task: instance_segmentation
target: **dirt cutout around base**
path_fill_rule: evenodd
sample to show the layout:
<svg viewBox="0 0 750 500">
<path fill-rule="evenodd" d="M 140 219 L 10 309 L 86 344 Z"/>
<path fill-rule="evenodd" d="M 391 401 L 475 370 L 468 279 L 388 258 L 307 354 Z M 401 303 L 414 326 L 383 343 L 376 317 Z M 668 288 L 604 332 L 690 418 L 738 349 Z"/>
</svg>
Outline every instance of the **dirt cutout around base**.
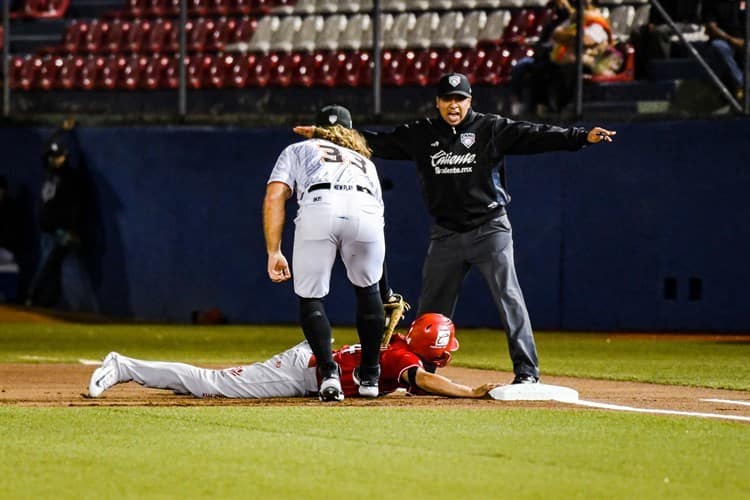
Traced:
<svg viewBox="0 0 750 500">
<path fill-rule="evenodd" d="M 86 397 L 89 379 L 95 367 L 81 364 L 0 364 L 0 406 L 65 407 L 118 406 L 301 406 L 322 404 L 315 398 L 283 398 L 262 400 L 213 398 L 203 399 L 174 394 L 170 391 L 144 388 L 132 382 L 115 386 L 96 399 Z M 735 401 L 750 403 L 750 392 L 637 383 L 548 376 L 543 379 L 544 383 L 569 387 L 577 390 L 582 400 L 642 408 L 740 416 L 750 418 L 750 406 L 733 403 L 709 401 L 703 399 Z M 403 393 L 395 393 L 378 399 L 349 398 L 339 404 L 343 406 L 381 406 L 491 408 L 563 408 L 580 411 L 580 406 L 550 401 L 506 401 L 457 399 L 427 396 L 409 396 Z M 491 381 L 507 382 L 513 378 L 511 373 L 453 367 L 447 367 L 440 372 L 454 381 L 472 386 Z"/>
</svg>

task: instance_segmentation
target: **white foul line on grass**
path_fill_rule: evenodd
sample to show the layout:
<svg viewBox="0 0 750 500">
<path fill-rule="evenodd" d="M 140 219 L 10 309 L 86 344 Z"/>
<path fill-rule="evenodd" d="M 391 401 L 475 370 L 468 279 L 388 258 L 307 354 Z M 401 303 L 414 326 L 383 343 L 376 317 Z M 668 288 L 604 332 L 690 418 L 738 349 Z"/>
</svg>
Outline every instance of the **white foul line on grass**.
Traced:
<svg viewBox="0 0 750 500">
<path fill-rule="evenodd" d="M 750 417 L 746 416 L 724 415 L 711 413 L 693 412 L 670 410 L 640 408 L 589 401 L 581 400 L 576 401 L 570 401 L 570 403 L 588 407 L 633 412 L 641 413 L 662 414 L 699 417 L 732 420 L 750 422 Z"/>
<path fill-rule="evenodd" d="M 713 402 L 731 404 L 739 405 L 744 406 L 750 406 L 750 401 L 739 401 L 735 400 L 719 399 L 714 399 L 711 398 L 707 399 L 700 399 L 700 401 L 709 402 Z"/>
</svg>

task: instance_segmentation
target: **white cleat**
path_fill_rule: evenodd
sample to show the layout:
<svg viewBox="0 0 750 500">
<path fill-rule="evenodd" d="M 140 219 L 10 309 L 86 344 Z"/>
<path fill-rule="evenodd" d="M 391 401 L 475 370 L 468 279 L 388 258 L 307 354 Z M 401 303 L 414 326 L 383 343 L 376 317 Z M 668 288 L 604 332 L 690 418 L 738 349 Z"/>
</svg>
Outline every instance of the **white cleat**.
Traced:
<svg viewBox="0 0 750 500">
<path fill-rule="evenodd" d="M 377 398 L 379 395 L 379 389 L 378 378 L 367 380 L 361 380 L 359 376 L 359 367 L 353 371 L 352 376 L 353 380 L 358 387 L 358 392 L 359 396 L 369 398 Z"/>
<path fill-rule="evenodd" d="M 330 377 L 322 380 L 320 387 L 319 396 L 320 400 L 326 402 L 336 402 L 344 400 L 344 394 L 338 377 Z"/>
<path fill-rule="evenodd" d="M 110 352 L 104 359 L 101 367 L 97 368 L 93 373 L 89 385 L 89 396 L 93 398 L 99 397 L 106 390 L 119 383 L 119 371 L 117 365 L 118 352 Z"/>
</svg>

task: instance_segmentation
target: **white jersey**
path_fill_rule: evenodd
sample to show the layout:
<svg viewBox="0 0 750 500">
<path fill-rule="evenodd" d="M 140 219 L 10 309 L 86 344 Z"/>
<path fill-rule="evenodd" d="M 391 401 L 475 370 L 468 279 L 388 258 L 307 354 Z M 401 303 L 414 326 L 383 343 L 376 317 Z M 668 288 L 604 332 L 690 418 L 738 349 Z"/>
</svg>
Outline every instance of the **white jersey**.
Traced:
<svg viewBox="0 0 750 500">
<path fill-rule="evenodd" d="M 323 139 L 309 139 L 289 146 L 282 151 L 267 182 L 281 182 L 286 184 L 296 192 L 298 202 L 309 187 L 317 184 L 328 183 L 345 186 L 359 186 L 367 189 L 378 202 L 382 204 L 382 193 L 375 165 L 368 159 L 356 152 Z"/>
<path fill-rule="evenodd" d="M 349 281 L 357 287 L 370 286 L 380 281 L 385 252 L 382 191 L 374 164 L 363 156 L 349 149 L 321 139 L 311 139 L 288 146 L 279 156 L 268 182 L 282 182 L 297 192 L 299 208 L 295 222 L 294 252 L 292 265 L 295 294 L 304 298 L 322 298 L 328 294 L 332 267 L 338 252 L 346 268 Z"/>
</svg>

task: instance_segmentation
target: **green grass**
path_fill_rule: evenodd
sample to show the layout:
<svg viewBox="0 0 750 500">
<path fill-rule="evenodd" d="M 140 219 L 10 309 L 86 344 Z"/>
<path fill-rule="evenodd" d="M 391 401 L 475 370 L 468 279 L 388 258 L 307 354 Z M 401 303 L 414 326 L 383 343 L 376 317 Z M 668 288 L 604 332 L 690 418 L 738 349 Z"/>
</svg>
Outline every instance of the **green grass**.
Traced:
<svg viewBox="0 0 750 500">
<path fill-rule="evenodd" d="M 3 324 L 0 328 L 0 362 L 75 362 L 81 358 L 101 359 L 111 349 L 136 357 L 202 363 L 234 364 L 265 359 L 300 341 L 303 335 L 298 327 L 275 327 L 235 326 L 208 327 L 149 325 L 130 325 L 126 326 L 65 324 L 55 325 Z M 563 375 L 746 390 L 750 390 L 750 342 L 739 343 L 687 340 L 627 339 L 615 336 L 542 332 L 536 335 L 543 375 Z M 504 334 L 496 330 L 467 330 L 458 332 L 461 348 L 455 355 L 455 365 L 477 368 L 511 370 Z M 356 342 L 356 333 L 350 328 L 335 329 L 336 345 Z"/>
<path fill-rule="evenodd" d="M 750 488 L 746 467 L 750 438 L 747 425 L 704 420 L 586 411 L 507 409 L 403 408 L 306 406 L 302 407 L 87 408 L 32 408 L 0 407 L 0 426 L 3 436 L 0 453 L 0 498 L 122 498 L 523 498 L 747 498 Z"/>
<path fill-rule="evenodd" d="M 750 499 L 750 479 L 746 471 L 750 436 L 748 424 L 683 417 L 645 415 L 578 409 L 520 408 L 505 404 L 459 407 L 343 407 L 307 404 L 287 407 L 110 407 L 36 408 L 0 405 L 0 499 L 11 498 L 416 498 L 614 498 L 699 498 Z M 0 329 L 0 362 L 74 362 L 82 358 L 100 359 L 112 349 L 137 357 L 225 365 L 262 360 L 302 339 L 298 327 L 204 327 L 149 325 L 1 324 Z M 637 340 L 586 334 L 537 334 L 543 373 L 750 389 L 750 345 L 695 341 Z M 460 331 L 461 348 L 456 357 L 457 365 L 510 370 L 503 333 L 486 330 Z M 335 329 L 336 345 L 356 341 L 352 329 Z"/>
</svg>

